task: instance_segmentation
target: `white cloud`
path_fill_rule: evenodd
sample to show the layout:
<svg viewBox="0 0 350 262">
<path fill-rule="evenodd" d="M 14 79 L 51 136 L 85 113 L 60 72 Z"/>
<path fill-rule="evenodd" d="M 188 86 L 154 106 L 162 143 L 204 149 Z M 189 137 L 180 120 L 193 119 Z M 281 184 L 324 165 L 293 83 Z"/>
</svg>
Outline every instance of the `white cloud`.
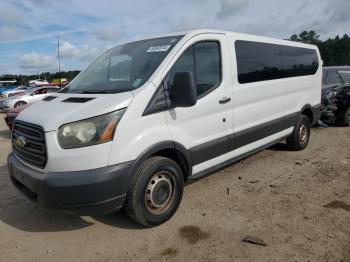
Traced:
<svg viewBox="0 0 350 262">
<path fill-rule="evenodd" d="M 68 42 L 61 42 L 60 49 L 60 54 L 61 58 L 77 58 L 79 57 L 80 53 L 78 48 L 72 44 Z"/>
<path fill-rule="evenodd" d="M 98 39 L 104 41 L 112 41 L 116 40 L 124 35 L 124 32 L 116 26 L 106 26 L 108 27 L 103 27 L 96 29 L 93 33 L 96 37 Z"/>
<path fill-rule="evenodd" d="M 33 53 L 26 54 L 21 57 L 19 61 L 18 66 L 22 69 L 51 69 L 57 65 L 56 57 L 38 53 L 33 52 Z"/>
<path fill-rule="evenodd" d="M 6 42 L 18 39 L 18 35 L 22 35 L 23 36 L 27 35 L 27 33 L 24 29 L 19 27 L 15 25 L 0 25 L 0 43 L 2 42 Z"/>
<path fill-rule="evenodd" d="M 60 57 L 63 59 L 77 59 L 83 61 L 90 61 L 95 58 L 98 54 L 107 49 L 106 47 L 99 48 L 97 47 L 90 46 L 86 44 L 81 47 L 77 47 L 77 46 L 71 43 L 67 42 L 63 42 L 60 46 Z"/>
<path fill-rule="evenodd" d="M 246 0 L 219 0 L 220 6 L 219 12 L 217 13 L 216 17 L 219 19 L 224 19 L 230 16 L 232 16 L 236 14 L 248 5 L 250 1 Z"/>
<path fill-rule="evenodd" d="M 13 6 L 9 4 L 3 2 L 1 3 L 0 4 L 0 21 L 2 25 L 12 25 L 19 21 L 19 20 L 21 17 L 22 13 L 17 9 Z"/>
<path fill-rule="evenodd" d="M 190 30 L 199 29 L 206 26 L 204 26 L 205 21 L 203 18 L 199 17 L 195 17 L 181 16 L 177 22 L 173 24 L 170 25 L 170 31 L 173 32 L 185 31 Z"/>
<path fill-rule="evenodd" d="M 9 66 L 10 65 L 4 64 L 0 64 L 0 75 L 2 75 L 10 73 Z"/>
</svg>

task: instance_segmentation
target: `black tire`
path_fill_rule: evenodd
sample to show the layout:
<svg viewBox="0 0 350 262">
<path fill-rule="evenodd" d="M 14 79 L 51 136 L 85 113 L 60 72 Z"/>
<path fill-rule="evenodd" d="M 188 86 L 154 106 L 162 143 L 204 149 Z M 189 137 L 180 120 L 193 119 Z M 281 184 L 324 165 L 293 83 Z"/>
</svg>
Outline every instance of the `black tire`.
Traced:
<svg viewBox="0 0 350 262">
<path fill-rule="evenodd" d="M 132 177 L 132 183 L 130 191 L 127 194 L 125 209 L 128 216 L 136 222 L 146 227 L 153 227 L 162 224 L 171 218 L 176 211 L 181 201 L 184 187 L 184 181 L 182 171 L 178 164 L 170 159 L 156 156 L 149 159 L 144 162 Z"/>
<path fill-rule="evenodd" d="M 309 141 L 311 128 L 310 121 L 308 117 L 304 115 L 300 115 L 294 127 L 294 129 L 292 135 L 286 139 L 287 143 L 287 146 L 291 149 L 297 151 L 302 150 L 307 147 Z"/>
<path fill-rule="evenodd" d="M 338 116 L 336 121 L 337 125 L 342 126 L 349 126 L 350 124 L 350 105 L 349 107 L 341 112 L 340 112 L 339 116 Z"/>
<path fill-rule="evenodd" d="M 22 101 L 17 102 L 14 106 L 14 108 L 16 108 L 22 106 L 26 104 L 26 102 Z"/>
</svg>

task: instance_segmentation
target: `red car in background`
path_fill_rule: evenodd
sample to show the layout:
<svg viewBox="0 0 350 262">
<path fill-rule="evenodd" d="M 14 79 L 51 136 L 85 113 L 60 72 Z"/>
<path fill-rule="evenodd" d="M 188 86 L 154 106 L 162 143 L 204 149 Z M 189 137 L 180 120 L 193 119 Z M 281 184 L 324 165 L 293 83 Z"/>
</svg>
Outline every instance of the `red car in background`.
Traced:
<svg viewBox="0 0 350 262">
<path fill-rule="evenodd" d="M 14 124 L 15 119 L 21 111 L 22 111 L 27 107 L 30 105 L 22 105 L 24 106 L 17 107 L 13 109 L 5 114 L 5 121 L 8 127 L 12 130 L 13 122 Z"/>
</svg>

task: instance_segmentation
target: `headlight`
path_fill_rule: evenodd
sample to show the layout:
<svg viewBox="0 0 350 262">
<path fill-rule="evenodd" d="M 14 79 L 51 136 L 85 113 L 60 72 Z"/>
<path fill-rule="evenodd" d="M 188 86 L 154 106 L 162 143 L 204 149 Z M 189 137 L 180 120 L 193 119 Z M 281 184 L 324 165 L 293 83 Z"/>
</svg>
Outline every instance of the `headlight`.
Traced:
<svg viewBox="0 0 350 262">
<path fill-rule="evenodd" d="M 115 130 L 126 109 L 122 109 L 114 112 L 99 116 L 75 122 L 63 125 L 59 128 L 58 133 L 58 141 L 60 146 L 65 149 L 69 149 L 90 146 L 99 144 L 111 141 L 113 138 Z"/>
</svg>

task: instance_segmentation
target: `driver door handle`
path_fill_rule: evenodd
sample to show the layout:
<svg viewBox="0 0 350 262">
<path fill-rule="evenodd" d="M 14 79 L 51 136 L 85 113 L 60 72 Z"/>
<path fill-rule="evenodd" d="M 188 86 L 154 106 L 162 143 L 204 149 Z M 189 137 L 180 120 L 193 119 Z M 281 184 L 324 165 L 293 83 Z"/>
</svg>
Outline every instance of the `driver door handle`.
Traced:
<svg viewBox="0 0 350 262">
<path fill-rule="evenodd" d="M 225 104 L 231 101 L 231 98 L 225 97 L 220 100 L 219 101 L 220 104 Z"/>
</svg>

